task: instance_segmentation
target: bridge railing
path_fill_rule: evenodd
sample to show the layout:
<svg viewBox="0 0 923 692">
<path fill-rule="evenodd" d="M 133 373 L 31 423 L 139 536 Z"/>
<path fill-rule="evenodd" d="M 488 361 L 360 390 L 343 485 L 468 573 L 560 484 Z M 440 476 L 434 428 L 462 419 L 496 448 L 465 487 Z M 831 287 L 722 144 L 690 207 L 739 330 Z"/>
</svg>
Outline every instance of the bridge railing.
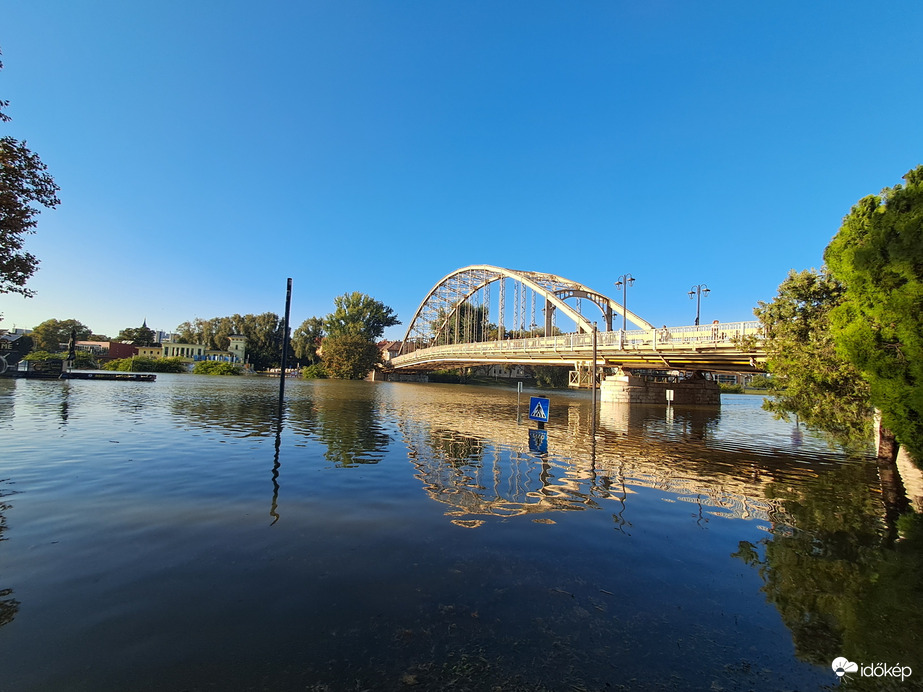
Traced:
<svg viewBox="0 0 923 692">
<path fill-rule="evenodd" d="M 597 348 L 627 350 L 676 350 L 690 347 L 712 345 L 733 345 L 738 338 L 749 336 L 762 338 L 761 327 L 758 321 L 747 321 L 639 330 L 597 332 Z M 456 344 L 423 348 L 395 358 L 393 364 L 398 367 L 423 360 L 439 360 L 441 356 L 447 359 L 453 356 L 479 354 L 484 356 L 523 353 L 558 352 L 563 356 L 577 352 L 585 352 L 592 349 L 594 335 L 586 333 L 569 333 L 555 336 Z"/>
</svg>

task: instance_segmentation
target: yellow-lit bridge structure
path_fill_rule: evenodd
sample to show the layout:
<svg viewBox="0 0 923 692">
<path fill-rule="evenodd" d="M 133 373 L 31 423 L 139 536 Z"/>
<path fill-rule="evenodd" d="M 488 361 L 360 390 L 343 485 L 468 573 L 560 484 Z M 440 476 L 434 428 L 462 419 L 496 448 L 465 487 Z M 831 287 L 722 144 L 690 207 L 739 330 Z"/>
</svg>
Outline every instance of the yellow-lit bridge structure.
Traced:
<svg viewBox="0 0 923 692">
<path fill-rule="evenodd" d="M 488 265 L 473 265 L 456 270 L 441 279 L 424 298 L 408 326 L 399 354 L 390 361 L 391 367 L 400 372 L 497 364 L 518 365 L 570 365 L 577 371 L 618 366 L 670 370 L 696 370 L 734 373 L 758 371 L 765 355 L 758 321 L 730 322 L 658 328 L 609 297 L 576 282 L 552 274 L 509 269 Z M 620 318 L 624 328 L 630 322 L 633 328 L 612 329 L 614 318 Z M 601 329 L 591 316 L 603 322 Z"/>
</svg>

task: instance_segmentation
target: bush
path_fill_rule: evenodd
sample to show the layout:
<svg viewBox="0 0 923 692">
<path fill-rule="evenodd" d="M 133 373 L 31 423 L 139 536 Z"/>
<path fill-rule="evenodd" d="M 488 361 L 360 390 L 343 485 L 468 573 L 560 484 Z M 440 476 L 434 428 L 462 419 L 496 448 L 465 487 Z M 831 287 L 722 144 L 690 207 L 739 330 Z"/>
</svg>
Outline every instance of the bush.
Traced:
<svg viewBox="0 0 923 692">
<path fill-rule="evenodd" d="M 719 383 L 719 388 L 722 393 L 730 393 L 739 394 L 743 393 L 743 386 L 739 384 L 725 383 Z"/>
<path fill-rule="evenodd" d="M 304 379 L 323 379 L 327 377 L 326 372 L 322 363 L 317 363 L 309 366 L 306 366 L 301 369 L 301 377 Z"/>
<path fill-rule="evenodd" d="M 240 366 L 224 361 L 200 361 L 195 364 L 193 371 L 194 374 L 213 375 L 241 375 L 242 373 Z"/>
<path fill-rule="evenodd" d="M 360 335 L 349 334 L 327 337 L 322 344 L 322 356 L 325 370 L 329 377 L 340 379 L 349 379 L 360 380 L 366 377 L 380 361 L 381 353 L 376 344 Z"/>
<path fill-rule="evenodd" d="M 139 357 L 132 358 L 116 359 L 103 364 L 102 368 L 106 370 L 131 372 L 180 373 L 188 372 L 187 364 L 183 359 L 178 357 L 154 359 Z"/>
<path fill-rule="evenodd" d="M 23 360 L 35 362 L 56 361 L 65 361 L 67 358 L 67 352 L 55 353 L 50 353 L 46 351 L 35 351 L 23 357 Z M 75 368 L 86 369 L 97 367 L 92 353 L 81 350 L 75 352 Z"/>
</svg>

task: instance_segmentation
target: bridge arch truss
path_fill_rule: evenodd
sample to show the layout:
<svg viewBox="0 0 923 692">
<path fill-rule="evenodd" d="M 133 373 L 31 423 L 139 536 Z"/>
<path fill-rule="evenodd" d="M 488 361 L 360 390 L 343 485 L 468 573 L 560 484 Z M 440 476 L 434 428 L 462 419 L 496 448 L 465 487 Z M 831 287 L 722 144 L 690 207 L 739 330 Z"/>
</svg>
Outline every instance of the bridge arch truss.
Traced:
<svg viewBox="0 0 923 692">
<path fill-rule="evenodd" d="M 613 316 L 624 312 L 625 318 L 641 329 L 654 329 L 650 323 L 623 307 L 612 299 L 577 282 L 553 274 L 509 269 L 488 265 L 473 265 L 455 270 L 436 283 L 420 304 L 407 328 L 400 353 L 407 354 L 417 349 L 461 341 L 503 340 L 511 335 L 551 335 L 554 331 L 558 311 L 575 322 L 577 332 L 592 333 L 596 323 L 583 313 L 582 304 L 585 300 L 598 309 L 606 331 L 612 331 Z M 536 319 L 538 309 L 543 313 L 541 326 Z M 568 304 L 567 300 L 577 300 L 576 307 Z"/>
</svg>

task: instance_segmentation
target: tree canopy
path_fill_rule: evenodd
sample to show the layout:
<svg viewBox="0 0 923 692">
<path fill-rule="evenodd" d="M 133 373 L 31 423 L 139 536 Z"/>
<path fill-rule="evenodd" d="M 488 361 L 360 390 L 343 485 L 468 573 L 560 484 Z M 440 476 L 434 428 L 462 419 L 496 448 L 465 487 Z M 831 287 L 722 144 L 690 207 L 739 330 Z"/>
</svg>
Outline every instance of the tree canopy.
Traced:
<svg viewBox="0 0 923 692">
<path fill-rule="evenodd" d="M 37 269 L 39 261 L 35 256 L 24 250 L 24 236 L 34 233 L 41 207 L 54 208 L 61 202 L 56 196 L 59 189 L 39 157 L 28 148 L 25 141 L 20 141 L 9 136 L 0 137 L 0 294 L 17 293 L 28 297 L 35 293 L 24 285 Z M 0 100 L 0 123 L 9 122 L 10 117 L 3 112 L 9 101 Z"/>
<path fill-rule="evenodd" d="M 250 314 L 244 315 L 235 314 L 230 316 L 212 318 L 207 320 L 197 318 L 191 322 L 185 322 L 177 326 L 176 331 L 178 340 L 183 343 L 201 344 L 210 349 L 227 350 L 229 346 L 229 335 L 238 334 L 245 336 L 247 340 L 247 359 L 255 369 L 261 370 L 280 365 L 283 334 L 283 322 L 276 313 L 268 312 L 257 315 Z"/>
<path fill-rule="evenodd" d="M 358 292 L 353 292 L 336 297 L 334 301 L 335 310 L 324 318 L 324 325 L 328 335 L 332 336 L 357 335 L 368 341 L 374 341 L 383 335 L 385 328 L 401 323 L 391 308 L 365 294 Z"/>
<path fill-rule="evenodd" d="M 906 446 L 915 459 L 923 461 L 923 165 L 904 175 L 905 183 L 861 199 L 844 219 L 842 226 L 825 251 L 824 257 L 834 278 L 845 286 L 842 298 L 830 314 L 831 331 L 840 353 L 857 368 L 868 383 L 871 403 L 881 411 L 883 424 L 893 431 L 898 442 Z"/>
<path fill-rule="evenodd" d="M 342 334 L 335 336 L 328 336 L 324 341 L 322 350 L 324 367 L 328 376 L 339 379 L 364 379 L 381 360 L 381 352 L 375 343 L 358 334 Z"/>
<path fill-rule="evenodd" d="M 316 317 L 309 317 L 293 332 L 291 342 L 295 359 L 300 363 L 306 363 L 310 365 L 318 364 L 320 357 L 317 352 L 325 334 L 323 319 Z"/>
<path fill-rule="evenodd" d="M 792 271 L 778 289 L 778 293 L 771 303 L 760 302 L 754 311 L 764 328 L 768 370 L 773 374 L 775 397 L 764 402 L 764 407 L 783 418 L 793 412 L 809 427 L 826 431 L 842 442 L 848 443 L 868 439 L 871 413 L 868 386 L 852 363 L 838 352 L 829 325 L 830 311 L 842 301 L 844 287 L 823 269 L 798 272 Z"/>
<path fill-rule="evenodd" d="M 126 328 L 121 330 L 115 340 L 121 342 L 130 342 L 136 346 L 151 346 L 156 343 L 155 334 L 145 323 L 141 327 L 133 328 Z"/>
<path fill-rule="evenodd" d="M 75 319 L 67 319 L 63 320 L 49 319 L 36 326 L 32 331 L 31 336 L 34 342 L 34 350 L 55 353 L 61 351 L 63 346 L 69 341 L 72 328 L 76 333 L 76 340 L 87 340 L 92 333 L 88 327 Z"/>
</svg>

